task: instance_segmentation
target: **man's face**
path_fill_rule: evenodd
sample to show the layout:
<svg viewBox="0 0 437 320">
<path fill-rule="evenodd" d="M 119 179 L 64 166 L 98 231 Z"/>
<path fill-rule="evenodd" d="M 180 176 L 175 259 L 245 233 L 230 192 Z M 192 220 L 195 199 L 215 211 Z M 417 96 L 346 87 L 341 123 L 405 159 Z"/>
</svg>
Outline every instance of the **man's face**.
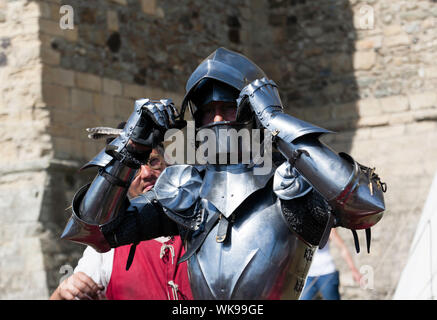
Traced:
<svg viewBox="0 0 437 320">
<path fill-rule="evenodd" d="M 202 126 L 210 123 L 222 121 L 234 121 L 236 116 L 236 102 L 227 102 L 215 101 L 203 106 L 202 106 L 196 115 L 196 119 L 198 119 L 200 125 Z"/>
<path fill-rule="evenodd" d="M 166 166 L 165 162 L 162 156 L 158 153 L 156 149 L 153 149 L 150 155 L 149 160 L 147 164 L 141 166 L 129 189 L 128 193 L 129 197 L 134 198 L 141 194 L 150 190 L 154 185 L 157 179 Z"/>
</svg>

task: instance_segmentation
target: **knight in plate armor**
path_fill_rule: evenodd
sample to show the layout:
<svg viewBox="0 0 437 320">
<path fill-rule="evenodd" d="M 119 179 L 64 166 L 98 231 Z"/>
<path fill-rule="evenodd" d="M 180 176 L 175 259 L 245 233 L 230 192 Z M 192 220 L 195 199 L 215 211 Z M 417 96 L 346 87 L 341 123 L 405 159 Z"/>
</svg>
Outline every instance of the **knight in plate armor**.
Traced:
<svg viewBox="0 0 437 320">
<path fill-rule="evenodd" d="M 220 47 L 206 58 L 188 79 L 185 96 L 179 113 L 170 99 L 153 100 L 143 99 L 137 100 L 132 114 L 119 136 L 84 167 L 97 166 L 100 170 L 93 182 L 83 187 L 75 194 L 72 204 L 72 215 L 65 228 L 62 238 L 92 246 L 99 252 L 107 252 L 110 248 L 132 243 L 132 257 L 138 241 L 178 234 L 185 240 L 186 253 L 180 261 L 187 261 L 192 292 L 194 299 L 299 299 L 314 251 L 326 245 L 332 227 L 343 227 L 352 230 L 358 247 L 358 238 L 355 230 L 365 229 L 368 249 L 370 245 L 370 228 L 381 219 L 385 208 L 383 194 L 385 187 L 374 170 L 359 164 L 350 155 L 336 152 L 320 141 L 319 137 L 329 131 L 298 119 L 283 112 L 283 107 L 276 84 L 254 63 L 241 54 Z M 261 130 L 265 141 L 271 142 L 277 153 L 272 153 L 273 163 L 269 170 L 255 171 L 260 165 L 252 157 L 248 163 L 242 161 L 242 154 L 253 147 L 228 138 L 232 135 L 216 135 L 216 154 L 209 151 L 206 164 L 181 164 L 167 167 L 158 179 L 153 189 L 129 201 L 126 196 L 128 187 L 140 165 L 146 161 L 152 148 L 163 141 L 166 130 L 185 127 L 184 115 L 187 108 L 191 112 L 197 132 L 207 129 L 213 132 L 239 130 Z M 221 153 L 222 147 L 237 144 L 234 149 L 238 161 L 230 162 L 230 155 Z"/>
</svg>

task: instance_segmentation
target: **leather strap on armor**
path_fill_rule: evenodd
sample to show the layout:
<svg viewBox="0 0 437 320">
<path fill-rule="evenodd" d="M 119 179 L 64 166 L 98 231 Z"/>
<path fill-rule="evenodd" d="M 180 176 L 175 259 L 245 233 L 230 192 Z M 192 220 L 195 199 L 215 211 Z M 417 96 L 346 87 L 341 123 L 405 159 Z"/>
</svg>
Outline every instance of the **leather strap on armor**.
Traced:
<svg viewBox="0 0 437 320">
<path fill-rule="evenodd" d="M 178 264 L 188 260 L 201 246 L 208 235 L 219 219 L 220 215 L 220 213 L 216 212 L 210 219 L 206 224 L 203 232 L 198 235 L 194 240 L 183 256 L 179 259 Z"/>
<path fill-rule="evenodd" d="M 98 172 L 99 175 L 104 177 L 108 182 L 114 185 L 119 186 L 125 188 L 129 188 L 130 184 L 129 182 L 126 182 L 110 174 L 103 169 L 105 168 L 100 168 Z"/>
</svg>

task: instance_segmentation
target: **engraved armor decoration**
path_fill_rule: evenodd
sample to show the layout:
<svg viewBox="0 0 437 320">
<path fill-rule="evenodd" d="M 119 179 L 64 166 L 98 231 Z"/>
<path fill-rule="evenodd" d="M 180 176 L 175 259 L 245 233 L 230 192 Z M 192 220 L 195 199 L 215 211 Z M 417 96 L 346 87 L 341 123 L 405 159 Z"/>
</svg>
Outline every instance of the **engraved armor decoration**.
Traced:
<svg viewBox="0 0 437 320">
<path fill-rule="evenodd" d="M 207 164 L 202 167 L 179 165 L 165 169 L 153 188 L 145 196 L 134 199 L 130 204 L 120 197 L 118 182 L 129 183 L 130 176 L 119 176 L 123 172 L 111 168 L 125 165 L 121 160 L 101 155 L 91 162 L 100 166 L 114 178 L 104 180 L 100 176 L 93 182 L 84 196 L 78 199 L 87 205 L 77 205 L 76 218 L 88 217 L 78 225 L 73 218 L 69 224 L 69 238 L 75 241 L 73 233 L 86 234 L 88 243 L 93 230 L 97 233 L 95 246 L 107 251 L 108 244 L 112 247 L 150 238 L 158 232 L 174 232 L 177 228 L 186 241 L 187 252 L 180 261 L 187 261 L 192 292 L 195 299 L 299 299 L 315 249 L 326 243 L 331 227 L 340 226 L 353 230 L 365 228 L 370 241 L 370 227 L 380 220 L 384 207 L 383 195 L 384 185 L 373 171 L 359 164 L 348 155 L 338 154 L 318 140 L 319 135 L 330 132 L 285 114 L 275 83 L 267 78 L 263 71 L 245 56 L 220 47 L 199 65 L 188 80 L 179 119 L 171 118 L 176 112 L 165 99 L 155 109 L 158 113 L 149 112 L 144 114 L 137 110 L 151 104 L 142 100 L 137 101 L 135 112 L 149 120 L 141 121 L 159 129 L 171 127 L 171 123 L 182 122 L 187 106 L 196 122 L 197 130 L 201 126 L 211 128 L 266 128 L 270 132 L 275 146 L 284 157 L 283 163 L 272 167 L 270 171 L 262 175 L 256 175 L 253 164 Z M 235 101 L 235 119 L 204 124 L 199 121 L 199 112 L 212 102 L 229 102 Z M 141 136 L 150 144 L 150 136 L 138 129 L 124 134 L 115 145 L 118 151 L 125 147 L 126 140 Z M 93 201 L 109 203 L 102 209 L 117 208 L 118 212 L 112 212 L 104 221 L 104 227 L 100 222 L 105 213 L 96 209 Z M 130 238 L 126 235 L 136 218 L 149 217 Z M 102 244 L 102 233 L 108 242 Z M 168 113 L 168 121 L 161 117 Z M 148 129 L 140 125 L 135 128 Z M 92 226 L 83 231 L 87 224 Z"/>
</svg>

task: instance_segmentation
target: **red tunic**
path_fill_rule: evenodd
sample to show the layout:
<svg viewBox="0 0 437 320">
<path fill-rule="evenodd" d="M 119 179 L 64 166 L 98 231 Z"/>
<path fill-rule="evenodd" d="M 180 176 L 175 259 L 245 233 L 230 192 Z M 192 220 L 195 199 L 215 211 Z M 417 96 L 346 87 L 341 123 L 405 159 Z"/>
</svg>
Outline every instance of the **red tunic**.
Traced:
<svg viewBox="0 0 437 320">
<path fill-rule="evenodd" d="M 177 265 L 177 261 L 185 252 L 182 242 L 179 235 L 164 243 L 153 240 L 141 242 L 137 245 L 132 265 L 128 271 L 125 270 L 130 248 L 130 245 L 115 248 L 112 272 L 106 294 L 107 298 L 111 300 L 191 300 L 193 299 L 189 283 L 186 262 Z"/>
</svg>

